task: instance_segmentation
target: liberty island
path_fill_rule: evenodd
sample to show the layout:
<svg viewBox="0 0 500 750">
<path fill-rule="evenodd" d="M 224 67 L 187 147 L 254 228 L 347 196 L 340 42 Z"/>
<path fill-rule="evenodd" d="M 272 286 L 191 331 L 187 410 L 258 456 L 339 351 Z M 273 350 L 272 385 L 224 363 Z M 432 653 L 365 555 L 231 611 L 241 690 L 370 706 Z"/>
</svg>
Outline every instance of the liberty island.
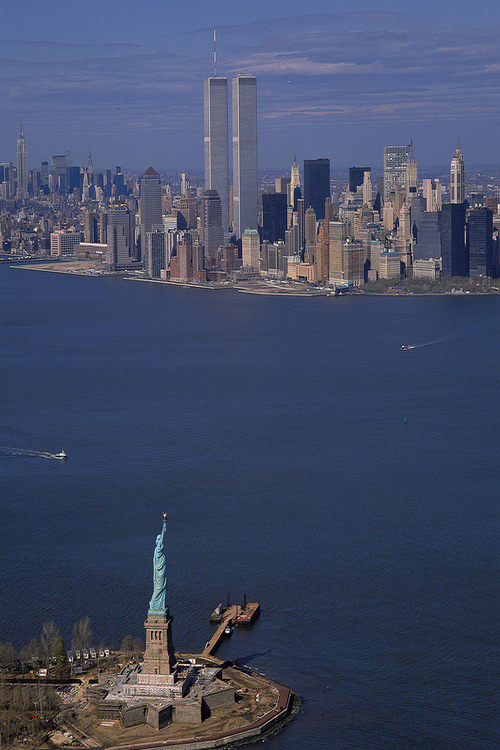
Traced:
<svg viewBox="0 0 500 750">
<path fill-rule="evenodd" d="M 127 666 L 120 673 L 99 673 L 97 684 L 89 684 L 86 691 L 86 710 L 75 709 L 67 725 L 86 746 L 121 747 L 144 746 L 144 742 L 158 738 L 151 746 L 170 747 L 181 743 L 186 747 L 197 749 L 250 743 L 274 734 L 296 714 L 300 707 L 300 699 L 289 689 L 230 661 L 218 659 L 213 653 L 228 623 L 238 620 L 242 625 L 252 622 L 258 612 L 257 604 L 228 607 L 214 636 L 206 645 L 201 654 L 175 654 L 172 639 L 172 618 L 167 603 L 167 565 L 164 547 L 167 530 L 167 516 L 164 512 L 161 533 L 157 535 L 153 557 L 153 590 L 145 623 L 146 639 L 143 659 Z"/>
</svg>

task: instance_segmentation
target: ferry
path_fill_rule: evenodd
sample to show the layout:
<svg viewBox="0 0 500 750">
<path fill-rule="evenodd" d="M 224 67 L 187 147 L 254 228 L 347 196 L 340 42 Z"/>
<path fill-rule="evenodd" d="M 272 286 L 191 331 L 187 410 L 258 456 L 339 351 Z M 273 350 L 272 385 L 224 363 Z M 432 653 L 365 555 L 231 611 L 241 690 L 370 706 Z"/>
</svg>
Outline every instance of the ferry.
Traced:
<svg viewBox="0 0 500 750">
<path fill-rule="evenodd" d="M 67 454 L 63 451 L 58 452 L 60 453 L 54 454 L 54 458 L 61 460 L 66 460 L 67 456 Z"/>
</svg>

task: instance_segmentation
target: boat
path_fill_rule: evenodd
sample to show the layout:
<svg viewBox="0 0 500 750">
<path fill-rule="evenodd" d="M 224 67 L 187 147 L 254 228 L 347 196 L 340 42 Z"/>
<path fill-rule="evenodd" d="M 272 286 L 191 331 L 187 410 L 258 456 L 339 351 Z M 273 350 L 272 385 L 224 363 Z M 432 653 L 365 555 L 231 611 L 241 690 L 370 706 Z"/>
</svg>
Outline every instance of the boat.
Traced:
<svg viewBox="0 0 500 750">
<path fill-rule="evenodd" d="M 54 458 L 61 460 L 65 460 L 67 458 L 67 454 L 63 451 L 59 451 L 61 452 L 54 454 Z"/>
<path fill-rule="evenodd" d="M 224 634 L 227 636 L 231 636 L 233 631 L 233 628 L 229 625 L 227 625 L 224 630 Z"/>
<path fill-rule="evenodd" d="M 401 351 L 405 351 L 410 349 L 413 348 L 412 346 L 408 345 L 402 345 L 401 347 Z"/>
</svg>

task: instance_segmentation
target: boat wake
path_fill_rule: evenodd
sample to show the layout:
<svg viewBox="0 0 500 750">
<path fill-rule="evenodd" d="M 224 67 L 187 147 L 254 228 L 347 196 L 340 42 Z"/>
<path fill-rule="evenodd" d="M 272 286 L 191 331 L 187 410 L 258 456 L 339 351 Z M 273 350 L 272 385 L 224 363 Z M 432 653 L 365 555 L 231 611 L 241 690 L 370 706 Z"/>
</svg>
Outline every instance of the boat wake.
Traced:
<svg viewBox="0 0 500 750">
<path fill-rule="evenodd" d="M 487 320 L 463 328 L 452 332 L 447 335 L 431 341 L 401 346 L 401 352 L 433 345 L 456 339 L 457 339 L 467 333 L 475 330 L 489 324 L 494 321 Z"/>
<path fill-rule="evenodd" d="M 9 456 L 31 457 L 49 459 L 53 459 L 58 460 L 59 456 L 55 454 L 47 452 L 30 449 L 26 449 L 6 447 L 0 447 L 0 456 L 8 457 Z"/>
</svg>

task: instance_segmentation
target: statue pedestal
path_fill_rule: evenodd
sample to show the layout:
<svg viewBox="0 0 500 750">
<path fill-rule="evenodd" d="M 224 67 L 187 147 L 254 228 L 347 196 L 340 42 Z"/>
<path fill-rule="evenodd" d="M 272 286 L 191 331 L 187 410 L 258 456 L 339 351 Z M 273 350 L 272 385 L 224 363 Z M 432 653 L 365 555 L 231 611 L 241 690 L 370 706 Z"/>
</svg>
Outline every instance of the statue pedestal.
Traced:
<svg viewBox="0 0 500 750">
<path fill-rule="evenodd" d="M 137 676 L 137 681 L 142 684 L 171 685 L 175 682 L 175 659 L 171 627 L 173 617 L 169 614 L 157 614 L 149 612 L 145 623 L 146 635 L 146 648 L 141 672 Z"/>
</svg>

